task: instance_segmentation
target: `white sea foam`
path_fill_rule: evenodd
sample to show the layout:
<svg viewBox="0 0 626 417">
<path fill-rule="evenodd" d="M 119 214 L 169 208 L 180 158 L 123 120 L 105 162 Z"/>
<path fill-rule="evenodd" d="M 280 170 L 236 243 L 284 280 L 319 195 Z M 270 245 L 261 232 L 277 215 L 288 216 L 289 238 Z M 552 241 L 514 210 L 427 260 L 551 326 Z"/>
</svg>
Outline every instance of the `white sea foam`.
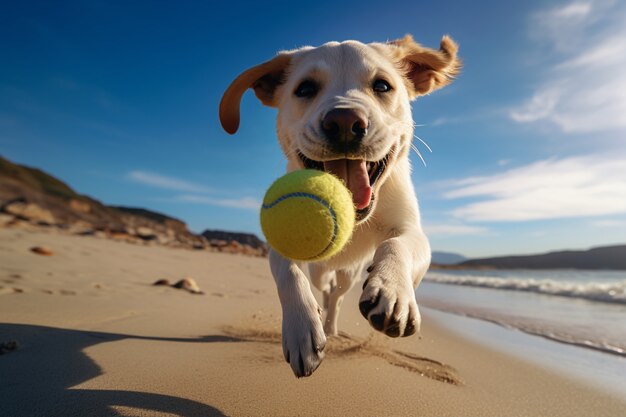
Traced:
<svg viewBox="0 0 626 417">
<path fill-rule="evenodd" d="M 532 335 L 539 336 L 558 342 L 587 348 L 626 357 L 626 342 L 622 340 L 607 338 L 597 333 L 595 328 L 590 329 L 583 326 L 561 324 L 548 320 L 516 316 L 500 312 L 495 312 L 487 308 L 463 306 L 445 301 L 425 297 L 421 299 L 421 305 L 438 310 L 491 322 L 510 329 L 516 329 Z"/>
<path fill-rule="evenodd" d="M 548 279 L 518 278 L 505 278 L 470 275 L 448 274 L 436 271 L 431 271 L 426 276 L 424 280 L 437 283 L 487 288 L 530 292 L 549 295 L 583 299 L 595 301 L 622 304 L 626 305 L 626 280 L 607 282 L 577 282 Z"/>
</svg>

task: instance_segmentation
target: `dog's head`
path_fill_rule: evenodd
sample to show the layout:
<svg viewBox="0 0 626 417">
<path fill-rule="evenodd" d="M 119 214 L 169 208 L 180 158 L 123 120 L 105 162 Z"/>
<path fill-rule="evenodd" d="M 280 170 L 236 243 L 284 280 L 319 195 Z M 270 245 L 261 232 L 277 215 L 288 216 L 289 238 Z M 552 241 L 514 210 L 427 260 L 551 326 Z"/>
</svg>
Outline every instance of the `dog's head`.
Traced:
<svg viewBox="0 0 626 417">
<path fill-rule="evenodd" d="M 358 220 L 363 221 L 374 210 L 376 193 L 389 175 L 398 158 L 406 155 L 413 138 L 413 122 L 409 103 L 419 96 L 427 94 L 450 83 L 460 68 L 456 43 L 447 36 L 442 39 L 439 51 L 423 47 L 407 35 L 402 39 L 386 43 L 364 44 L 356 41 L 332 42 L 315 48 L 307 47 L 280 53 L 273 59 L 247 70 L 237 77 L 225 92 L 220 105 L 220 120 L 225 130 L 232 134 L 237 131 L 239 124 L 239 106 L 242 95 L 249 88 L 253 88 L 257 97 L 266 105 L 278 108 L 277 128 L 280 144 L 292 167 L 310 168 L 328 171 L 342 178 L 352 193 Z"/>
</svg>

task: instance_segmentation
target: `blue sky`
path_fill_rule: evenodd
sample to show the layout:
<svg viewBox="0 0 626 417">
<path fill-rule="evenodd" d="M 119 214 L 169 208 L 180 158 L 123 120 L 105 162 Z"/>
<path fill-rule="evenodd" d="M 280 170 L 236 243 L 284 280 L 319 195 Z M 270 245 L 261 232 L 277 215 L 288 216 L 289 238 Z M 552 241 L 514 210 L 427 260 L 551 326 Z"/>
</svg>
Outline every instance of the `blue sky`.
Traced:
<svg viewBox="0 0 626 417">
<path fill-rule="evenodd" d="M 214 228 L 260 233 L 257 206 L 267 186 L 284 172 L 285 164 L 275 138 L 275 110 L 263 107 L 250 92 L 243 98 L 241 130 L 231 137 L 220 128 L 216 110 L 222 93 L 236 75 L 281 50 L 338 40 L 385 41 L 411 33 L 421 43 L 435 48 L 444 33 L 458 41 L 466 68 L 453 85 L 413 103 L 418 136 L 430 145 L 432 153 L 416 140 L 427 167 L 413 154 L 413 179 L 420 201 L 424 226 L 435 249 L 454 251 L 470 256 L 535 252 L 626 242 L 626 72 L 626 7 L 622 1 L 578 1 L 478 2 L 455 1 L 233 2 L 221 6 L 216 2 L 29 2 L 4 3 L 0 17 L 0 154 L 19 163 L 39 167 L 66 181 L 75 189 L 109 204 L 145 207 L 181 218 L 195 231 Z"/>
</svg>

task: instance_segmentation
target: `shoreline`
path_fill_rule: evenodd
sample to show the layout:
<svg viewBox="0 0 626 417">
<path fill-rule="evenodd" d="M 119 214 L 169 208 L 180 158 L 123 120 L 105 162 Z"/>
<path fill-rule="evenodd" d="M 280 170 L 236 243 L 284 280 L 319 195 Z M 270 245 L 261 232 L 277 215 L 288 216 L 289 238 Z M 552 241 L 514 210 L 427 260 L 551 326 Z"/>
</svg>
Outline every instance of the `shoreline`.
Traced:
<svg viewBox="0 0 626 417">
<path fill-rule="evenodd" d="M 487 314 L 474 313 L 470 311 L 459 308 L 457 309 L 435 303 L 428 302 L 423 304 L 428 308 L 443 313 L 496 325 L 504 329 L 519 331 L 529 336 L 542 338 L 553 343 L 589 350 L 607 355 L 611 355 L 626 361 L 626 353 L 622 348 L 611 346 L 600 346 L 582 341 L 568 340 L 556 334 L 550 334 L 536 330 L 529 326 L 526 327 L 518 325 L 513 327 L 505 321 L 495 317 L 491 317 Z"/>
<path fill-rule="evenodd" d="M 626 403 L 618 396 L 587 385 L 584 380 L 573 378 L 499 350 L 491 343 L 486 346 L 439 322 L 438 313 L 424 308 L 421 336 L 393 340 L 373 331 L 358 311 L 358 288 L 347 295 L 338 323 L 343 336 L 329 341 L 325 360 L 312 377 L 297 380 L 283 359 L 279 336 L 281 311 L 266 259 L 224 254 L 133 245 L 95 238 L 5 229 L 0 229 L 0 287 L 20 290 L 0 293 L 0 341 L 18 340 L 19 349 L 0 356 L 0 373 L 5 381 L 5 412 L 12 416 L 104 415 L 296 416 L 542 415 L 626 415 Z M 172 288 L 151 286 L 158 279 L 177 279 L 192 276 L 206 295 L 196 295 Z M 56 253 L 49 257 L 30 253 L 30 246 L 48 246 Z"/>
<path fill-rule="evenodd" d="M 428 313 L 429 317 L 440 325 L 468 339 L 494 350 L 505 353 L 541 367 L 550 369 L 567 378 L 583 382 L 593 389 L 600 389 L 606 392 L 623 397 L 626 397 L 626 387 L 623 383 L 623 376 L 626 372 L 626 359 L 621 355 L 583 345 L 564 342 L 536 333 L 531 333 L 522 329 L 512 328 L 498 322 L 479 317 L 474 317 L 440 309 L 430 306 L 424 308 Z M 485 340 L 491 341 L 488 345 Z M 600 370 L 599 365 L 603 365 Z"/>
</svg>

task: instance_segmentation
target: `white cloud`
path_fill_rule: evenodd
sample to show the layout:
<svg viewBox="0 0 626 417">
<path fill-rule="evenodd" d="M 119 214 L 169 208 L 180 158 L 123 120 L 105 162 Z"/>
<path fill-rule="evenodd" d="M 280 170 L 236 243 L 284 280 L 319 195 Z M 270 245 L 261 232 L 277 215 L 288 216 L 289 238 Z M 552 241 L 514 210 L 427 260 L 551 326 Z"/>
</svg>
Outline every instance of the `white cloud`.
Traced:
<svg viewBox="0 0 626 417">
<path fill-rule="evenodd" d="M 552 11 L 548 13 L 548 17 L 566 20 L 580 19 L 587 16 L 591 10 L 591 4 L 587 2 L 575 2 L 560 8 L 553 9 Z"/>
<path fill-rule="evenodd" d="M 212 191 L 212 189 L 208 187 L 190 182 L 180 179 L 150 172 L 142 171 L 132 171 L 127 176 L 127 178 L 135 182 L 160 188 L 184 192 L 201 193 L 207 193 Z"/>
<path fill-rule="evenodd" d="M 552 87 L 552 88 L 536 92 L 525 104 L 518 108 L 510 111 L 510 117 L 517 122 L 532 122 L 543 119 L 550 118 L 554 115 L 555 108 L 562 94 L 562 92 L 557 87 Z"/>
<path fill-rule="evenodd" d="M 502 159 L 497 161 L 497 165 L 502 167 L 505 166 L 509 165 L 512 162 L 511 159 Z"/>
<path fill-rule="evenodd" d="M 178 201 L 215 206 L 227 207 L 240 209 L 259 210 L 261 206 L 261 201 L 252 197 L 244 197 L 236 199 L 213 198 L 205 196 L 193 195 L 182 195 L 177 198 Z"/>
<path fill-rule="evenodd" d="M 595 227 L 610 228 L 621 228 L 626 227 L 626 221 L 620 220 L 612 220 L 608 219 L 606 220 L 599 220 L 591 222 L 591 225 Z"/>
<path fill-rule="evenodd" d="M 219 192 L 215 189 L 181 179 L 144 171 L 132 171 L 127 176 L 128 179 L 138 183 L 164 189 L 188 193 L 168 199 L 166 201 L 173 201 L 214 206 L 226 207 L 240 209 L 256 210 L 260 209 L 261 201 L 253 197 L 229 198 L 210 197 L 205 194 Z"/>
<path fill-rule="evenodd" d="M 435 127 L 445 125 L 450 123 L 452 119 L 444 117 L 439 117 L 430 123 L 430 126 L 434 126 Z"/>
<path fill-rule="evenodd" d="M 435 224 L 433 225 L 425 225 L 424 228 L 427 235 L 432 236 L 450 236 L 473 235 L 483 235 L 488 233 L 488 229 L 482 227 L 466 225 L 456 224 Z"/>
<path fill-rule="evenodd" d="M 483 201 L 471 202 L 453 210 L 451 214 L 456 218 L 472 222 L 493 222 L 520 221 L 612 215 L 626 212 L 626 158 L 596 155 L 545 160 L 489 176 L 467 178 L 453 182 L 450 190 L 444 193 L 446 199 L 479 198 Z"/>
<path fill-rule="evenodd" d="M 547 52 L 547 56 L 559 55 L 558 62 L 549 65 L 546 73 L 540 77 L 539 85 L 527 100 L 509 112 L 511 118 L 519 123 L 548 122 L 569 133 L 584 133 L 626 130 L 626 66 L 626 7 L 619 3 L 594 1 L 596 2 L 574 2 L 561 7 L 541 12 L 534 16 L 532 27 L 533 36 L 540 42 L 547 42 L 552 52 Z"/>
</svg>

